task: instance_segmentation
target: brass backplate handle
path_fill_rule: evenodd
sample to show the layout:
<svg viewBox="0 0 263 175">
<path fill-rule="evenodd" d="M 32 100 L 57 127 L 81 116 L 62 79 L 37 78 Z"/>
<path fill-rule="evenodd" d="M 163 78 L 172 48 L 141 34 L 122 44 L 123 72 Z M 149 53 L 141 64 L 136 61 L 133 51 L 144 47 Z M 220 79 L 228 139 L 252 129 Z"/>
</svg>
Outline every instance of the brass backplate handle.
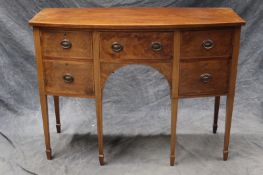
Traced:
<svg viewBox="0 0 263 175">
<path fill-rule="evenodd" d="M 203 73 L 205 74 L 201 74 L 200 77 L 200 81 L 206 84 L 207 83 L 209 83 L 212 79 L 212 75 L 208 73 Z"/>
<path fill-rule="evenodd" d="M 214 42 L 210 39 L 206 39 L 208 40 L 204 40 L 202 44 L 203 48 L 205 48 L 207 50 L 212 49 L 214 46 Z"/>
<path fill-rule="evenodd" d="M 119 43 L 117 42 L 113 42 L 111 47 L 114 52 L 118 52 L 117 53 L 122 51 L 123 50 L 123 46 Z"/>
<path fill-rule="evenodd" d="M 156 52 L 163 50 L 161 49 L 163 48 L 161 43 L 159 42 L 152 42 L 151 45 L 152 50 Z"/>
<path fill-rule="evenodd" d="M 63 39 L 60 43 L 61 47 L 64 49 L 70 49 L 72 47 L 72 43 L 67 39 Z"/>
<path fill-rule="evenodd" d="M 64 75 L 63 78 L 64 82 L 67 83 L 72 83 L 74 81 L 74 77 L 70 74 L 68 73 Z"/>
</svg>

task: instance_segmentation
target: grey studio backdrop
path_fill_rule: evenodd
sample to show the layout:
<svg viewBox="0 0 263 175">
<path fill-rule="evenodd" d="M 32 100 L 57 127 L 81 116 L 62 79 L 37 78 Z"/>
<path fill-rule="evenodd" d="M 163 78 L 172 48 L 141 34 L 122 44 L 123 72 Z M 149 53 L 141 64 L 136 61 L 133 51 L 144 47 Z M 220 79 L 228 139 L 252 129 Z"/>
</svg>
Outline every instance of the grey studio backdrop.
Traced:
<svg viewBox="0 0 263 175">
<path fill-rule="evenodd" d="M 0 175 L 13 174 L 17 175 L 30 174 L 100 174 L 115 175 L 142 174 L 146 175 L 163 174 L 177 174 L 190 175 L 194 174 L 213 175 L 218 174 L 259 175 L 263 173 L 263 61 L 262 57 L 263 47 L 263 0 L 215 0 L 205 1 L 167 0 L 163 1 L 135 0 L 124 1 L 118 0 L 97 1 L 73 0 L 0 0 L 0 160 Z M 103 92 L 104 125 L 106 166 L 99 166 L 97 146 L 96 127 L 95 101 L 91 99 L 69 98 L 61 98 L 61 108 L 62 134 L 57 134 L 55 128 L 55 119 L 52 98 L 49 98 L 49 110 L 51 141 L 54 157 L 52 161 L 46 160 L 41 115 L 40 110 L 32 34 L 32 30 L 28 25 L 28 20 L 44 7 L 110 7 L 112 6 L 163 7 L 231 7 L 248 22 L 242 29 L 241 45 L 239 58 L 237 86 L 233 118 L 229 160 L 225 162 L 222 159 L 225 113 L 225 97 L 221 101 L 221 107 L 219 117 L 219 129 L 216 135 L 212 134 L 213 106 L 214 98 L 192 99 L 180 100 L 178 118 L 177 160 L 178 164 L 171 168 L 169 164 L 170 104 L 169 89 L 168 84 L 164 77 L 154 69 L 140 65 L 133 65 L 122 68 L 109 77 Z"/>
</svg>

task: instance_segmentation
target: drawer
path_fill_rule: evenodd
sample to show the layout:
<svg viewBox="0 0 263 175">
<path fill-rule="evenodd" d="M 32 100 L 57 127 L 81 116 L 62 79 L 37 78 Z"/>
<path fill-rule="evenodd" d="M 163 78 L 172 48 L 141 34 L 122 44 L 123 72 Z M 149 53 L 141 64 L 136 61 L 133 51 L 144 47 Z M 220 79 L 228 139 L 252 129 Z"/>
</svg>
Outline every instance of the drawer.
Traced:
<svg viewBox="0 0 263 175">
<path fill-rule="evenodd" d="M 171 59 L 173 54 L 173 32 L 102 32 L 100 38 L 100 58 L 103 59 Z"/>
<path fill-rule="evenodd" d="M 91 32 L 81 31 L 61 31 L 49 30 L 47 31 L 45 30 L 41 32 L 42 52 L 43 57 L 44 55 L 44 59 L 52 57 L 52 58 L 56 58 L 63 57 L 61 58 L 80 59 L 92 59 L 92 36 Z"/>
<path fill-rule="evenodd" d="M 181 59 L 207 57 L 227 57 L 231 56 L 232 52 L 232 41 L 233 31 L 229 29 L 224 29 L 226 30 L 217 30 L 195 31 L 186 31 L 182 32 L 181 39 Z"/>
<path fill-rule="evenodd" d="M 78 63 L 80 62 L 68 61 L 45 61 L 44 63 L 45 75 L 45 79 L 46 91 L 49 93 L 60 94 L 65 95 L 88 96 L 93 96 L 94 94 L 94 86 L 93 69 L 93 65 L 92 63 L 84 62 Z"/>
<path fill-rule="evenodd" d="M 225 59 L 225 60 L 220 59 L 222 60 L 210 61 L 185 62 L 180 63 L 180 67 L 179 90 L 179 96 L 191 96 L 195 95 L 196 96 L 201 95 L 199 96 L 206 95 L 214 95 L 223 94 L 227 93 L 228 89 L 228 84 L 230 64 L 230 60 Z"/>
</svg>

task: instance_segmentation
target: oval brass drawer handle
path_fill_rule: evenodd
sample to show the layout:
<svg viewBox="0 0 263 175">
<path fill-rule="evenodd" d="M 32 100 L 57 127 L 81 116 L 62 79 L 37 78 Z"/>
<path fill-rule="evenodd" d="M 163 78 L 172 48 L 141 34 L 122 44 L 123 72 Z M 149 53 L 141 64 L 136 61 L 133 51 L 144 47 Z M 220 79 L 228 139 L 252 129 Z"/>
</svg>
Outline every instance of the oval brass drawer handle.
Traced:
<svg viewBox="0 0 263 175">
<path fill-rule="evenodd" d="M 114 52 L 118 52 L 117 53 L 122 51 L 123 50 L 123 46 L 119 43 L 117 42 L 113 42 L 112 45 L 112 49 Z"/>
<path fill-rule="evenodd" d="M 70 74 L 65 74 L 63 77 L 64 82 L 67 83 L 72 83 L 74 81 L 74 77 Z"/>
<path fill-rule="evenodd" d="M 210 39 L 206 39 L 208 40 L 204 40 L 202 44 L 203 48 L 207 49 L 208 50 L 213 48 L 214 46 L 214 42 Z"/>
<path fill-rule="evenodd" d="M 159 42 L 152 42 L 151 45 L 152 50 L 156 52 L 163 50 L 162 49 L 162 44 Z"/>
<path fill-rule="evenodd" d="M 70 49 L 72 47 L 72 43 L 67 39 L 63 39 L 60 43 L 61 47 L 64 49 Z"/>
<path fill-rule="evenodd" d="M 205 74 L 201 74 L 200 77 L 200 81 L 206 84 L 207 83 L 211 81 L 212 79 L 212 75 L 208 73 L 203 73 Z"/>
</svg>

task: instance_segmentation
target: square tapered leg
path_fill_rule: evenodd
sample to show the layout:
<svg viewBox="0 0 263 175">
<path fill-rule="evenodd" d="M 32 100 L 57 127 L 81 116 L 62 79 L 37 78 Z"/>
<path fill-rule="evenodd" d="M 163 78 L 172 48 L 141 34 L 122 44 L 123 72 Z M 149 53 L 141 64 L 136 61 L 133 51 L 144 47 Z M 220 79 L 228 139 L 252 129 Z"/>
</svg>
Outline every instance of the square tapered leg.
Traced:
<svg viewBox="0 0 263 175">
<path fill-rule="evenodd" d="M 171 121 L 171 133 L 170 150 L 170 165 L 173 166 L 174 166 L 175 162 L 175 154 L 176 150 L 175 152 L 176 146 L 176 132 L 177 116 L 178 100 L 177 98 L 173 99 L 172 100 L 172 104 Z"/>
</svg>

